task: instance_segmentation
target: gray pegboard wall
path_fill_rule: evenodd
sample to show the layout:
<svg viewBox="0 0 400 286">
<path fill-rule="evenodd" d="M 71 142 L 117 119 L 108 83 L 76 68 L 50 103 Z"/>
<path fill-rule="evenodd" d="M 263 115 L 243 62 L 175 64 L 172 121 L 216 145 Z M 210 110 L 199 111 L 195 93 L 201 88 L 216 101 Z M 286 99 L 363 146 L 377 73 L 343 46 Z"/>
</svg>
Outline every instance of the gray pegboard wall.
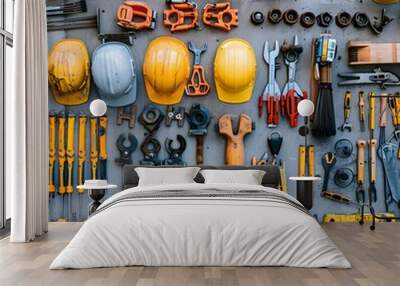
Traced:
<svg viewBox="0 0 400 286">
<path fill-rule="evenodd" d="M 205 165 L 224 165 L 225 139 L 215 132 L 213 127 L 218 117 L 225 113 L 237 114 L 244 112 L 251 116 L 256 123 L 256 130 L 246 138 L 246 159 L 249 164 L 252 155 L 261 156 L 267 149 L 266 139 L 273 130 L 266 127 L 265 118 L 257 117 L 257 101 L 267 82 L 268 68 L 262 57 L 265 40 L 272 41 L 278 40 L 280 44 L 286 39 L 291 42 L 294 35 L 298 34 L 300 43 L 305 49 L 299 60 L 297 74 L 297 81 L 304 89 L 309 90 L 311 62 L 310 57 L 310 44 L 313 37 L 319 36 L 323 29 L 316 25 L 309 29 L 302 28 L 299 24 L 288 26 L 284 24 L 272 25 L 267 22 L 259 26 L 255 26 L 249 21 L 251 12 L 258 10 L 266 14 L 272 7 L 284 10 L 291 7 L 300 13 L 311 10 L 316 14 L 327 11 L 334 15 L 343 9 L 352 14 L 358 11 L 367 12 L 371 17 L 379 15 L 382 6 L 375 4 L 371 1 L 347 0 L 321 0 L 271 1 L 259 0 L 231 1 L 234 7 L 239 9 L 239 26 L 228 33 L 202 26 L 197 30 L 172 34 L 162 25 L 162 12 L 165 7 L 164 1 L 147 0 L 146 2 L 158 12 L 157 27 L 154 31 L 142 31 L 136 33 L 132 49 L 141 72 L 144 54 L 149 41 L 161 35 L 169 35 L 185 41 L 192 40 L 198 45 L 208 42 L 208 49 L 201 59 L 206 69 L 206 75 L 212 87 L 209 95 L 203 98 L 190 98 L 185 96 L 181 104 L 188 108 L 194 103 L 200 103 L 206 105 L 215 117 L 205 140 Z M 220 103 L 216 96 L 213 73 L 213 63 L 216 50 L 222 40 L 235 37 L 244 38 L 252 44 L 257 56 L 257 79 L 251 102 L 237 105 Z M 399 19 L 400 5 L 393 5 L 388 7 L 388 14 L 396 18 L 380 36 L 376 36 L 367 29 L 358 30 L 352 26 L 341 30 L 333 22 L 329 29 L 338 41 L 338 58 L 333 67 L 333 73 L 357 70 L 347 66 L 347 54 L 346 43 L 350 40 L 362 40 L 394 42 L 400 38 Z M 358 121 L 357 95 L 359 90 L 381 92 L 375 85 L 350 89 L 353 95 L 351 120 L 353 124 L 353 133 L 345 133 L 338 131 L 336 136 L 326 139 L 310 138 L 311 144 L 315 145 L 316 174 L 324 175 L 320 162 L 322 154 L 333 149 L 334 143 L 341 138 L 347 138 L 354 142 L 359 138 L 368 139 L 368 131 L 361 134 Z M 137 123 L 135 129 L 129 130 L 126 123 L 122 126 L 116 126 L 116 109 L 109 108 L 107 114 L 109 118 L 108 139 L 108 180 L 115 184 L 121 185 L 121 168 L 116 165 L 114 161 L 119 155 L 115 143 L 119 134 L 131 132 L 136 136 L 140 144 L 144 136 L 144 129 Z M 288 177 L 297 175 L 297 161 L 298 145 L 303 143 L 303 139 L 298 134 L 297 129 L 291 129 L 286 120 L 280 123 L 277 129 L 285 137 L 280 156 L 286 163 Z M 88 15 L 95 15 L 97 7 L 102 9 L 102 33 L 119 32 L 120 28 L 116 25 L 115 13 L 122 0 L 87 0 L 88 8 Z M 95 29 L 49 32 L 49 48 L 58 40 L 65 37 L 82 39 L 87 45 L 91 53 L 100 43 Z M 315 185 L 315 193 L 313 213 L 321 219 L 324 213 L 356 213 L 356 207 L 341 205 L 319 197 L 322 182 Z M 167 129 L 163 124 L 156 137 L 163 143 L 166 137 L 175 138 L 177 134 L 185 135 L 188 143 L 184 158 L 189 164 L 195 164 L 195 138 L 188 136 L 188 123 L 182 128 L 177 128 L 175 124 Z M 347 89 L 337 87 L 337 77 L 334 75 L 334 98 L 336 113 L 336 123 L 339 127 L 343 121 L 343 96 Z M 56 104 L 50 94 L 49 107 L 52 111 L 71 111 L 77 114 L 82 111 L 89 114 L 88 104 L 75 107 L 66 107 Z M 138 75 L 138 94 L 136 104 L 140 113 L 148 101 L 143 82 L 142 73 Z M 378 196 L 377 211 L 384 211 L 384 201 L 380 166 L 378 162 Z M 280 57 L 281 67 L 276 75 L 282 89 L 287 79 L 287 69 Z M 352 159 L 345 161 L 340 159 L 336 166 L 347 166 L 355 170 L 355 150 Z M 348 188 L 340 191 L 354 198 L 355 184 Z M 142 159 L 142 154 L 138 148 L 133 155 L 133 159 L 136 164 Z M 295 196 L 295 184 L 289 181 L 289 193 Z M 388 66 L 385 70 L 400 73 L 399 67 Z M 98 97 L 93 87 L 89 102 Z M 86 211 L 89 200 L 86 195 L 82 211 Z M 159 156 L 163 159 L 168 156 L 163 148 Z M 195 1 L 201 9 L 207 1 Z M 57 210 L 61 209 L 59 196 L 57 196 Z M 74 207 L 77 208 L 77 195 L 74 193 Z M 334 183 L 330 180 L 329 189 L 335 189 Z M 369 71 L 374 67 L 366 67 L 358 70 Z M 386 92 L 395 92 L 396 88 L 390 88 Z M 386 132 L 390 135 L 392 126 Z M 164 112 L 166 107 L 160 107 Z M 88 165 L 86 169 L 89 178 Z M 109 192 L 108 196 L 115 192 Z M 378 131 L 374 133 L 378 136 Z"/>
</svg>

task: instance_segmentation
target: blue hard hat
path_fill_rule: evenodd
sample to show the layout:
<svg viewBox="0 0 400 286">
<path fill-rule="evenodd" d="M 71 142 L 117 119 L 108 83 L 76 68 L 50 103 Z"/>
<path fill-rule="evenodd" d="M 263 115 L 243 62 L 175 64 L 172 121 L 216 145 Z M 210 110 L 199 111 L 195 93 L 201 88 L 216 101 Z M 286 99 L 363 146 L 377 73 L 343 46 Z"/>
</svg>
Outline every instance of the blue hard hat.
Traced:
<svg viewBox="0 0 400 286">
<path fill-rule="evenodd" d="M 135 62 L 130 48 L 125 44 L 118 42 L 110 42 L 99 45 L 92 54 L 92 64 L 91 69 L 94 82 L 98 92 L 99 97 L 105 101 L 108 106 L 113 107 L 122 107 L 133 103 L 136 101 L 137 89 L 137 78 L 135 70 Z"/>
</svg>

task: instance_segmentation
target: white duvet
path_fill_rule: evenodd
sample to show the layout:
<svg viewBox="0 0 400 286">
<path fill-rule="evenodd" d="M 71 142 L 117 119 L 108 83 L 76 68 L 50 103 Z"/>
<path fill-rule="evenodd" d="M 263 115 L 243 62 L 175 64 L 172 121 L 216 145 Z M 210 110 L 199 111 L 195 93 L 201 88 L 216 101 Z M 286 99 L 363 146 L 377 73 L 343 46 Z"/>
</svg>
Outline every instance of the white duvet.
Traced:
<svg viewBox="0 0 400 286">
<path fill-rule="evenodd" d="M 51 264 L 50 269 L 108 267 L 141 265 L 148 266 L 273 266 L 351 268 L 350 264 L 313 217 L 289 204 L 258 198 L 240 198 L 230 197 L 222 198 L 206 197 L 158 198 L 131 200 L 120 200 L 136 192 L 177 190 L 200 191 L 214 190 L 221 191 L 257 190 L 299 203 L 290 196 L 274 189 L 258 186 L 222 184 L 185 184 L 131 188 L 119 193 L 106 200 L 100 207 L 99 212 L 88 219 L 68 245 Z"/>
</svg>

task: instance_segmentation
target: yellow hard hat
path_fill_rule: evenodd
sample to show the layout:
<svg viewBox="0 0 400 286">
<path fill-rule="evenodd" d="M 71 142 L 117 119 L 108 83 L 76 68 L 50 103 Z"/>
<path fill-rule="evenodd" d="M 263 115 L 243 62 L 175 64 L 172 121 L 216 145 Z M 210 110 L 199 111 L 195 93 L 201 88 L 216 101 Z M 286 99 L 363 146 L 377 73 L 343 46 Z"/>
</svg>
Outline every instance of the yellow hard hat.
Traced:
<svg viewBox="0 0 400 286">
<path fill-rule="evenodd" d="M 65 105 L 78 105 L 87 102 L 90 94 L 90 62 L 89 53 L 84 42 L 78 39 L 64 39 L 57 42 L 52 48 L 49 53 L 48 60 L 48 72 L 50 89 L 57 103 Z"/>
<path fill-rule="evenodd" d="M 143 73 L 145 85 L 148 97 L 154 103 L 162 105 L 172 105 L 180 102 L 184 94 L 184 90 L 190 74 L 190 57 L 188 49 L 185 43 L 173 37 L 160 37 L 155 39 L 149 44 L 144 58 L 143 69 Z"/>
<path fill-rule="evenodd" d="M 251 44 L 241 38 L 231 38 L 233 39 L 228 39 L 221 43 L 216 54 L 214 64 L 214 72 L 217 94 L 220 101 L 227 103 L 235 103 L 237 104 L 246 102 L 251 99 L 253 89 L 254 89 L 256 77 L 256 56 Z"/>
</svg>

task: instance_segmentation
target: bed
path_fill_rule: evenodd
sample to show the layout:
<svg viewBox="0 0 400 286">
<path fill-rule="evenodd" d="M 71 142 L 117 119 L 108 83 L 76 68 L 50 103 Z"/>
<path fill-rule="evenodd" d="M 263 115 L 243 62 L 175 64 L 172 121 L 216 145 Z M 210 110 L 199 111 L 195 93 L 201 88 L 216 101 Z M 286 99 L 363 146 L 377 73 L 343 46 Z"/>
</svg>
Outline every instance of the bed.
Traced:
<svg viewBox="0 0 400 286">
<path fill-rule="evenodd" d="M 299 202 L 290 196 L 277 190 L 279 182 L 279 169 L 273 166 L 241 167 L 222 167 L 218 169 L 257 169 L 265 171 L 260 185 L 204 183 L 204 179 L 200 174 L 195 177 L 195 183 L 168 185 L 138 186 L 139 179 L 134 166 L 126 166 L 123 171 L 123 191 L 106 200 L 99 208 L 84 224 L 72 240 L 50 265 L 50 269 L 74 269 L 99 267 L 144 266 L 280 266 L 318 268 L 322 267 L 337 268 L 351 268 L 350 264 L 343 254 L 330 239 L 317 222 Z M 217 169 L 211 165 L 201 169 Z"/>
</svg>

